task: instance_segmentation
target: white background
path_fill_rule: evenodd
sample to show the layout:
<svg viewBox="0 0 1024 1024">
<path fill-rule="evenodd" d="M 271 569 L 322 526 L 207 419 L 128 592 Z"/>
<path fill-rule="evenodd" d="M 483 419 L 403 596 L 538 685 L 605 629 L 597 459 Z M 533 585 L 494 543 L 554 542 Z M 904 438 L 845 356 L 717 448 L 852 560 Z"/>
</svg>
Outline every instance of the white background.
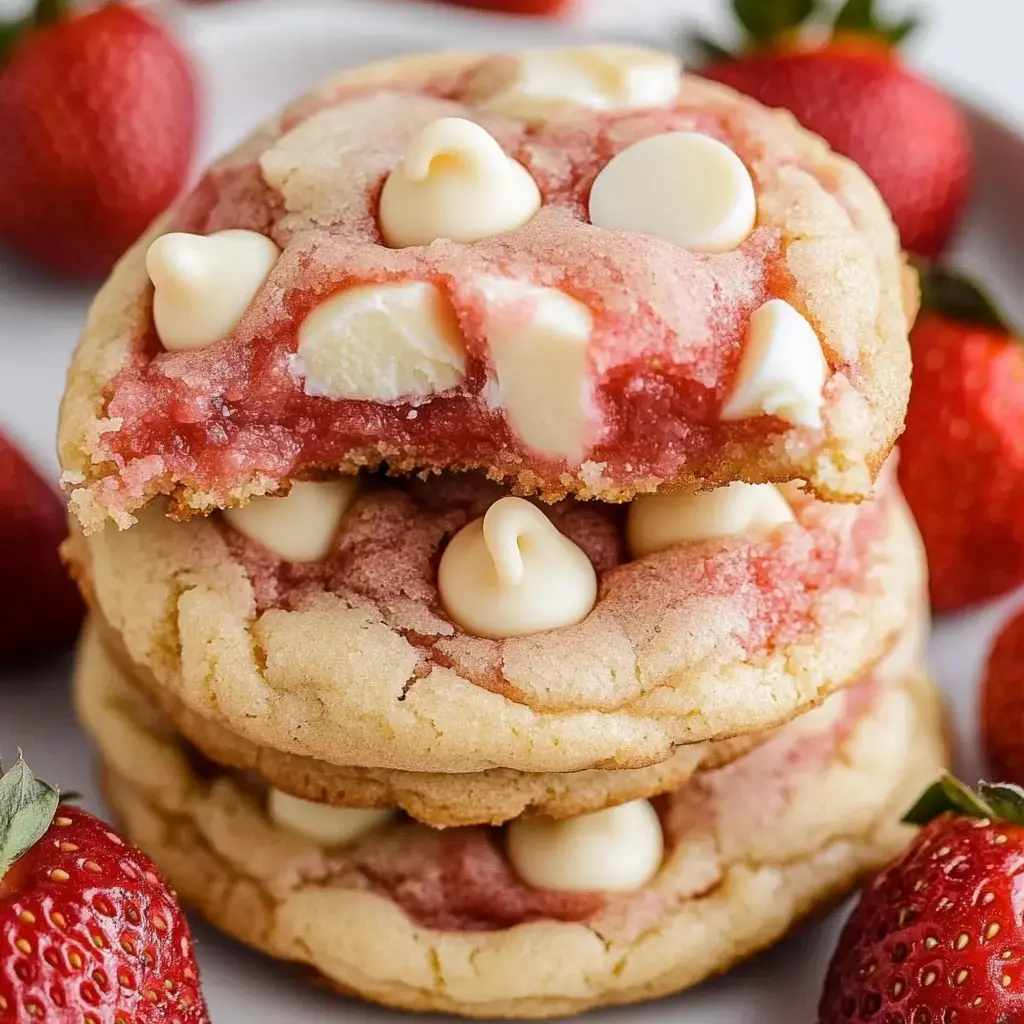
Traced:
<svg viewBox="0 0 1024 1024">
<path fill-rule="evenodd" d="M 158 4 L 177 24 L 197 57 L 208 101 L 204 130 L 204 156 L 226 146 L 283 99 L 332 69 L 402 48 L 477 45 L 506 46 L 552 38 L 563 29 L 516 25 L 389 0 L 239 0 L 235 3 L 187 8 Z M 0 256 L 0 425 L 18 435 L 49 472 L 57 474 L 52 442 L 64 372 L 91 290 L 46 279 Z M 640 1024 L 668 1018 L 677 1024 L 811 1024 L 820 981 L 841 917 L 804 930 L 785 944 L 725 979 L 682 997 L 637 1010 L 615 1010 L 588 1018 L 594 1022 Z M 1019 53 L 1024 37 L 1024 0 L 913 0 L 914 9 L 928 9 L 933 21 L 912 52 L 916 62 L 1007 122 L 1024 128 L 1024 70 Z M 289 970 L 244 951 L 198 925 L 199 949 L 214 1024 L 312 1024 L 337 1019 L 358 1024 L 398 1019 L 381 1011 L 346 1003 L 298 983 Z M 984 274 L 1019 322 L 1024 324 L 1024 246 L 1024 146 L 999 125 L 977 118 L 980 174 L 977 200 L 956 257 Z M 101 810 L 93 784 L 91 751 L 73 721 L 67 701 L 66 663 L 0 678 L 0 751 L 9 755 L 21 745 L 43 777 L 85 793 L 88 806 Z M 941 623 L 931 648 L 931 665 L 950 698 L 962 774 L 975 779 L 980 770 L 975 733 L 975 685 L 990 635 L 1007 612 L 1004 603 Z M 584 30 L 603 33 L 619 24 L 624 32 L 671 45 L 683 14 L 709 25 L 725 25 L 720 0 L 590 0 Z"/>
</svg>

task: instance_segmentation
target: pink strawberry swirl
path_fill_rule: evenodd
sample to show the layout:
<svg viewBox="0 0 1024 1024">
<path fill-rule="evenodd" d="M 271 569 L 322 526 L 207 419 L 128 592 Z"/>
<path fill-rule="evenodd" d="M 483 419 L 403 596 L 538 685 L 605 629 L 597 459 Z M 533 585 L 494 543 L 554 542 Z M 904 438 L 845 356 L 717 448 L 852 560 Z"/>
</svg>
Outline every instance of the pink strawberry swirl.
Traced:
<svg viewBox="0 0 1024 1024">
<path fill-rule="evenodd" d="M 866 495 L 901 425 L 909 377 L 900 259 L 885 209 L 859 173 L 782 117 L 690 75 L 683 77 L 677 102 L 668 109 L 599 112 L 583 110 L 534 126 L 488 114 L 466 97 L 477 66 L 471 62 L 454 74 L 324 90 L 294 105 L 277 121 L 209 171 L 164 228 L 204 233 L 240 227 L 268 234 L 284 249 L 282 257 L 231 337 L 202 351 L 162 352 L 149 313 L 152 291 L 141 276 L 119 369 L 106 383 L 87 470 L 96 502 L 114 514 L 138 507 L 155 493 L 171 493 L 177 515 L 222 506 L 318 470 L 385 463 L 395 472 L 421 468 L 481 468 L 521 492 L 621 500 L 663 484 L 804 478 L 817 493 L 845 499 Z M 299 325 L 327 297 L 353 285 L 416 280 L 434 284 L 455 312 L 466 352 L 465 376 L 455 387 L 423 397 L 383 402 L 310 396 L 293 367 Z M 475 282 L 487 274 L 559 289 L 587 305 L 595 321 L 586 359 L 593 407 L 584 456 L 577 464 L 545 456 L 526 446 L 487 395 L 493 365 L 484 325 L 487 300 Z M 657 238 L 590 225 L 586 206 L 594 178 L 613 156 L 640 139 L 679 130 L 702 132 L 729 145 L 749 168 L 761 203 L 757 228 L 734 252 L 695 253 Z M 376 217 L 379 191 L 418 129 L 439 117 L 455 115 L 480 122 L 530 172 L 542 192 L 543 207 L 524 227 L 467 246 L 448 241 L 398 250 L 384 247 Z M 795 427 L 769 416 L 723 423 L 720 413 L 732 387 L 750 315 L 772 297 L 784 298 L 806 314 L 818 331 L 830 368 L 822 429 Z M 844 292 L 836 292 L 832 264 L 852 275 Z M 123 274 L 137 278 L 131 258 Z"/>
</svg>

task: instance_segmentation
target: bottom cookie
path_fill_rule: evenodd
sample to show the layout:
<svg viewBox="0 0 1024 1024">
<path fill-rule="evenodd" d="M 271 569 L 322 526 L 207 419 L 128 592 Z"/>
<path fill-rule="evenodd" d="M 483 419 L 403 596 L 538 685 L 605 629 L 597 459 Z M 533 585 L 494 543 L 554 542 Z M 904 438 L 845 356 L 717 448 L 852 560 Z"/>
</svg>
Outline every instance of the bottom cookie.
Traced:
<svg viewBox="0 0 1024 1024">
<path fill-rule="evenodd" d="M 130 837 L 158 862 L 180 894 L 221 929 L 272 956 L 309 966 L 340 991 L 396 1007 L 450 1012 L 474 1017 L 567 1015 L 604 1005 L 646 1000 L 685 989 L 774 943 L 799 919 L 830 903 L 898 850 L 909 835 L 898 819 L 943 763 L 945 753 L 939 700 L 922 673 L 898 687 L 861 686 L 837 696 L 731 766 L 699 774 L 679 789 L 644 806 L 643 828 L 626 835 L 601 836 L 598 856 L 558 863 L 566 844 L 533 844 L 532 871 L 542 857 L 541 874 L 570 879 L 560 890 L 529 887 L 512 868 L 516 827 L 434 830 L 394 814 L 345 846 L 317 842 L 272 819 L 265 785 L 208 762 L 176 734 L 145 696 L 126 682 L 94 688 L 80 675 L 78 699 L 102 753 L 107 799 Z M 634 856 L 630 843 L 650 846 L 653 826 L 665 848 L 654 877 L 628 892 L 569 891 L 595 871 L 614 874 Z"/>
</svg>

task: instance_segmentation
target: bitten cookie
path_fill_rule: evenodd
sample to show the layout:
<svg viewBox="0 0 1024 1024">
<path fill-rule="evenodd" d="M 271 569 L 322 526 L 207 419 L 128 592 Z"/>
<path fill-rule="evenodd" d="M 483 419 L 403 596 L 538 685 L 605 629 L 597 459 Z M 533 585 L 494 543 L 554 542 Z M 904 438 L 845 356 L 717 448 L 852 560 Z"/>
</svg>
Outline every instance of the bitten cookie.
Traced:
<svg viewBox="0 0 1024 1024">
<path fill-rule="evenodd" d="M 184 706 L 254 745 L 346 766 L 463 773 L 502 768 L 533 772 L 642 767 L 667 759 L 676 747 L 771 729 L 869 672 L 907 628 L 920 598 L 925 565 L 915 529 L 889 474 L 874 500 L 857 505 L 827 505 L 790 488 L 734 486 L 702 494 L 643 497 L 626 507 L 571 500 L 543 507 L 510 497 L 475 473 L 398 482 L 366 475 L 361 492 L 325 498 L 335 512 L 311 520 L 303 499 L 262 498 L 259 515 L 173 522 L 151 508 L 133 529 L 75 538 L 67 552 L 87 594 L 130 658 L 130 674 L 169 690 Z M 324 547 L 299 562 L 291 545 L 319 537 Z"/>
<path fill-rule="evenodd" d="M 916 301 L 887 209 L 865 175 L 786 115 L 688 74 L 667 54 L 633 47 L 600 46 L 500 55 L 440 55 L 401 59 L 342 74 L 291 105 L 208 171 L 192 193 L 125 256 L 97 298 L 69 375 L 58 445 L 72 508 L 90 533 L 110 518 L 125 527 L 154 495 L 169 495 L 176 517 L 237 504 L 329 467 L 346 473 L 385 462 L 391 470 L 485 469 L 519 493 L 621 500 L 664 486 L 803 479 L 821 498 L 863 498 L 902 428 L 911 377 L 907 331 Z"/>
<path fill-rule="evenodd" d="M 339 990 L 392 1006 L 476 1016 L 558 1016 L 656 997 L 687 988 L 778 940 L 797 920 L 832 902 L 901 847 L 908 831 L 896 822 L 945 760 L 941 718 L 935 693 L 920 672 L 900 687 L 857 686 L 831 700 L 731 766 L 701 774 L 670 795 L 557 822 L 537 817 L 518 820 L 504 829 L 462 828 L 437 832 L 392 814 L 302 805 L 201 760 L 144 698 L 113 675 L 80 675 L 78 701 L 102 754 L 107 798 L 132 840 L 154 857 L 183 897 L 223 930 L 277 958 L 310 966 Z"/>
</svg>

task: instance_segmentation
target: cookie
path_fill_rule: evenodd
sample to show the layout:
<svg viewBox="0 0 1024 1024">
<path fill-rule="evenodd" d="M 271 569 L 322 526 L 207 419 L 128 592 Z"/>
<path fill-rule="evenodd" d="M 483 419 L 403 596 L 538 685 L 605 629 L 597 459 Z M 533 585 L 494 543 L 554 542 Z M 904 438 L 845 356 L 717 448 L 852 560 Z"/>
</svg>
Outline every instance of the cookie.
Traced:
<svg viewBox="0 0 1024 1024">
<path fill-rule="evenodd" d="M 190 711 L 165 688 L 130 679 L 131 666 L 116 635 L 95 618 L 85 629 L 75 669 L 83 721 L 90 721 L 90 710 L 110 685 L 122 690 L 127 686 L 143 687 L 176 731 L 211 761 L 256 775 L 272 787 L 304 800 L 356 808 L 393 807 L 426 824 L 436 827 L 501 824 L 528 813 L 557 818 L 571 817 L 633 800 L 652 797 L 683 785 L 699 770 L 707 771 L 730 763 L 773 735 L 769 732 L 677 748 L 665 761 L 643 768 L 628 770 L 589 770 L 567 773 L 528 773 L 499 768 L 475 773 L 430 773 L 340 766 L 255 745 L 209 719 Z M 879 685 L 896 685 L 923 661 L 929 626 L 928 609 L 923 601 L 906 633 L 871 675 Z"/>
<path fill-rule="evenodd" d="M 903 425 L 910 383 L 908 328 L 917 297 L 888 212 L 868 177 L 788 116 L 680 70 L 669 55 L 639 48 L 606 46 L 502 55 L 440 55 L 399 59 L 345 73 L 292 104 L 214 166 L 122 261 L 96 299 L 69 374 L 58 444 L 72 507 L 89 533 L 112 519 L 124 528 L 155 495 L 168 495 L 176 517 L 234 505 L 329 468 L 347 473 L 385 463 L 393 472 L 483 468 L 521 494 L 620 501 L 662 487 L 802 479 L 820 497 L 846 501 L 865 497 Z"/>
<path fill-rule="evenodd" d="M 176 523 L 150 508 L 135 528 L 75 538 L 67 553 L 97 610 L 127 651 L 132 675 L 168 689 L 184 706 L 254 745 L 340 765 L 460 774 L 504 767 L 532 773 L 642 767 L 667 759 L 677 745 L 718 740 L 776 727 L 836 689 L 864 676 L 904 631 L 920 597 L 924 567 L 919 539 L 893 481 L 887 476 L 874 500 L 857 505 L 824 504 L 791 489 L 786 497 L 769 485 L 773 509 L 789 519 L 729 524 L 734 505 L 707 494 L 715 515 L 671 515 L 671 527 L 695 538 L 663 549 L 658 515 L 640 531 L 658 550 L 632 558 L 626 553 L 629 525 L 610 504 L 569 501 L 545 514 L 520 500 L 555 546 L 528 554 L 523 606 L 493 605 L 471 588 L 464 614 L 535 614 L 565 580 L 548 575 L 568 544 L 575 572 L 583 559 L 595 578 L 595 606 L 578 623 L 500 640 L 451 622 L 436 583 L 460 537 L 472 532 L 474 512 L 499 506 L 482 479 L 459 473 L 413 484 L 369 480 L 342 519 L 323 559 L 295 564 L 238 535 L 218 517 Z M 284 537 L 309 536 L 313 529 L 301 520 Z"/>
<path fill-rule="evenodd" d="M 498 825 L 528 812 L 563 818 L 662 793 L 687 781 L 697 771 L 727 764 L 751 749 L 764 738 L 752 735 L 714 743 L 695 744 L 677 749 L 665 762 L 633 770 L 594 770 L 564 773 L 525 773 L 501 768 L 477 773 L 436 774 L 382 769 L 345 767 L 256 746 L 209 719 L 191 712 L 167 690 L 158 686 L 145 691 L 178 732 L 211 761 L 259 776 L 272 786 L 301 799 L 340 806 L 366 808 L 395 807 L 430 826 Z M 75 671 L 82 699 L 81 718 L 89 722 L 91 700 L 109 686 L 143 688 L 143 684 L 128 678 L 121 667 L 125 655 L 108 653 L 99 636 L 103 627 L 91 622 L 83 635 Z"/>
<path fill-rule="evenodd" d="M 340 991 L 395 1007 L 479 1017 L 551 1017 L 657 997 L 685 989 L 774 943 L 801 918 L 829 905 L 900 849 L 909 835 L 898 819 L 945 761 L 943 730 L 936 694 L 920 671 L 898 687 L 857 687 L 830 699 L 845 706 L 840 715 L 817 710 L 734 764 L 698 775 L 672 794 L 557 823 L 531 817 L 500 828 L 457 828 L 438 832 L 400 817 L 305 807 L 301 812 L 225 770 L 203 762 L 135 688 L 118 689 L 116 677 L 79 695 L 102 756 L 107 800 L 130 838 L 158 862 L 182 897 L 219 928 L 270 955 L 311 969 Z M 592 855 L 597 834 L 602 856 Z"/>
</svg>

